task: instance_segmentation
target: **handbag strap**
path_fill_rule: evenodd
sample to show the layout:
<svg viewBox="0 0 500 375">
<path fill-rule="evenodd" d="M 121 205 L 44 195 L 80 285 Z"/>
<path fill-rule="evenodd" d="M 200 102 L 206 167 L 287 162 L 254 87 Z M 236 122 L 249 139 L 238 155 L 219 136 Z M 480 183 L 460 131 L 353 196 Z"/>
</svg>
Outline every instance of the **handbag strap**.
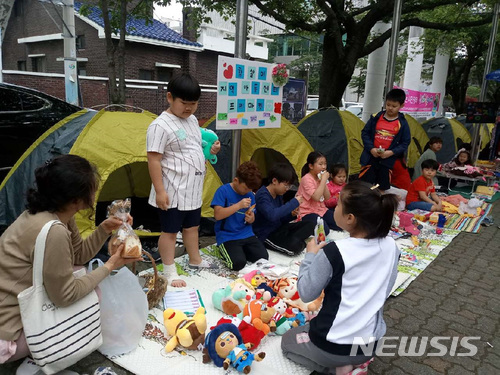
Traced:
<svg viewBox="0 0 500 375">
<path fill-rule="evenodd" d="M 51 220 L 44 225 L 41 230 L 37 237 L 35 244 L 34 256 L 33 267 L 33 286 L 43 285 L 43 263 L 47 236 L 49 231 L 53 224 L 61 222 L 58 220 Z"/>
</svg>

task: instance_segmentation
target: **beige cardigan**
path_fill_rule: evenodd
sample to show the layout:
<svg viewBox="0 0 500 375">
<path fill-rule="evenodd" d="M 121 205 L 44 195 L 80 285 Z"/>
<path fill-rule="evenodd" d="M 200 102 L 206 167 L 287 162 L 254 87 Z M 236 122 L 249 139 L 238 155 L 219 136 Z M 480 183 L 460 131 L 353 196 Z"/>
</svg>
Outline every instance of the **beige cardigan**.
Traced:
<svg viewBox="0 0 500 375">
<path fill-rule="evenodd" d="M 109 236 L 101 226 L 85 240 L 81 238 L 73 217 L 67 225 L 61 224 L 52 226 L 47 237 L 43 272 L 44 284 L 49 297 L 55 305 L 63 307 L 71 304 L 85 296 L 97 286 L 99 282 L 109 275 L 108 268 L 100 267 L 83 277 L 75 279 L 72 274 L 74 265 L 83 265 L 94 257 Z M 32 285 L 32 270 L 34 247 L 36 238 L 44 224 L 51 220 L 58 219 L 56 213 L 42 212 L 32 215 L 25 211 L 11 224 L 0 238 L 0 339 L 13 341 L 18 338 L 22 329 L 22 324 L 17 297 L 19 293 Z"/>
</svg>

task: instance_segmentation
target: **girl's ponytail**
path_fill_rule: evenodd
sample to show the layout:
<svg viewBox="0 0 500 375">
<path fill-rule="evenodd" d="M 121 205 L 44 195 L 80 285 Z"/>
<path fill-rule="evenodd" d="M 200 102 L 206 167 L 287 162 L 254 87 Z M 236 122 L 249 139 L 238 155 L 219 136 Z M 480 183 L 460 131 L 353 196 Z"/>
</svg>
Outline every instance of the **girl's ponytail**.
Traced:
<svg viewBox="0 0 500 375">
<path fill-rule="evenodd" d="M 389 232 L 391 228 L 393 220 L 394 214 L 396 211 L 398 204 L 398 197 L 394 194 L 382 194 L 380 198 L 380 210 L 382 214 L 380 219 L 380 224 L 378 229 L 378 233 L 377 237 L 385 237 Z"/>
<path fill-rule="evenodd" d="M 308 163 L 305 163 L 301 170 L 301 177 L 303 177 L 309 172 L 309 168 Z"/>
<path fill-rule="evenodd" d="M 360 180 L 356 180 L 348 183 L 342 190 L 340 197 L 344 215 L 351 214 L 355 216 L 358 229 L 362 231 L 366 234 L 364 238 L 369 239 L 387 237 L 392 224 L 394 213 L 396 211 L 398 200 L 397 196 L 393 194 L 386 194 L 382 195 L 379 190 L 375 189 L 369 184 Z"/>
</svg>

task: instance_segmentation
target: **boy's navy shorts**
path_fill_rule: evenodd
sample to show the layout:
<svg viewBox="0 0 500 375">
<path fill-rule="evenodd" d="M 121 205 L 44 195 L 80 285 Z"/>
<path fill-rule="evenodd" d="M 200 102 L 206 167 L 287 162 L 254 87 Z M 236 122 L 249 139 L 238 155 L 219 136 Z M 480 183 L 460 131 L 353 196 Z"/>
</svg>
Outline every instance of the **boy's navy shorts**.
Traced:
<svg viewBox="0 0 500 375">
<path fill-rule="evenodd" d="M 199 226 L 201 218 L 201 207 L 197 209 L 185 211 L 181 211 L 176 208 L 169 208 L 167 211 L 159 209 L 158 208 L 161 227 L 161 231 L 165 233 L 176 233 L 183 229 Z"/>
</svg>

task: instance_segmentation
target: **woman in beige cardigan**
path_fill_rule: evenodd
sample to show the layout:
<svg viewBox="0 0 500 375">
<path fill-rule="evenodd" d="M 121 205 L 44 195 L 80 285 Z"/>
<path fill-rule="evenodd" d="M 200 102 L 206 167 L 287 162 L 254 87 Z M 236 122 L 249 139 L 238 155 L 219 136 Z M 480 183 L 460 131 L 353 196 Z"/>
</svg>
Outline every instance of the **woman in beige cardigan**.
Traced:
<svg viewBox="0 0 500 375">
<path fill-rule="evenodd" d="M 88 238 L 81 239 L 74 217 L 77 211 L 93 207 L 99 177 L 94 167 L 84 158 L 74 155 L 63 155 L 47 162 L 35 170 L 36 187 L 27 192 L 27 209 L 11 224 L 0 238 L 0 364 L 28 356 L 29 352 L 24 335 L 17 295 L 32 285 L 33 252 L 36 239 L 42 227 L 50 220 L 59 220 L 62 224 L 52 225 L 47 237 L 43 269 L 44 284 L 49 297 L 56 306 L 61 307 L 70 305 L 87 295 L 113 270 L 139 259 L 125 259 L 120 256 L 121 251 L 117 251 L 103 266 L 78 279 L 73 278 L 73 266 L 84 264 L 93 258 L 108 238 L 112 231 L 120 226 L 122 221 L 114 216 L 104 220 Z"/>
</svg>

